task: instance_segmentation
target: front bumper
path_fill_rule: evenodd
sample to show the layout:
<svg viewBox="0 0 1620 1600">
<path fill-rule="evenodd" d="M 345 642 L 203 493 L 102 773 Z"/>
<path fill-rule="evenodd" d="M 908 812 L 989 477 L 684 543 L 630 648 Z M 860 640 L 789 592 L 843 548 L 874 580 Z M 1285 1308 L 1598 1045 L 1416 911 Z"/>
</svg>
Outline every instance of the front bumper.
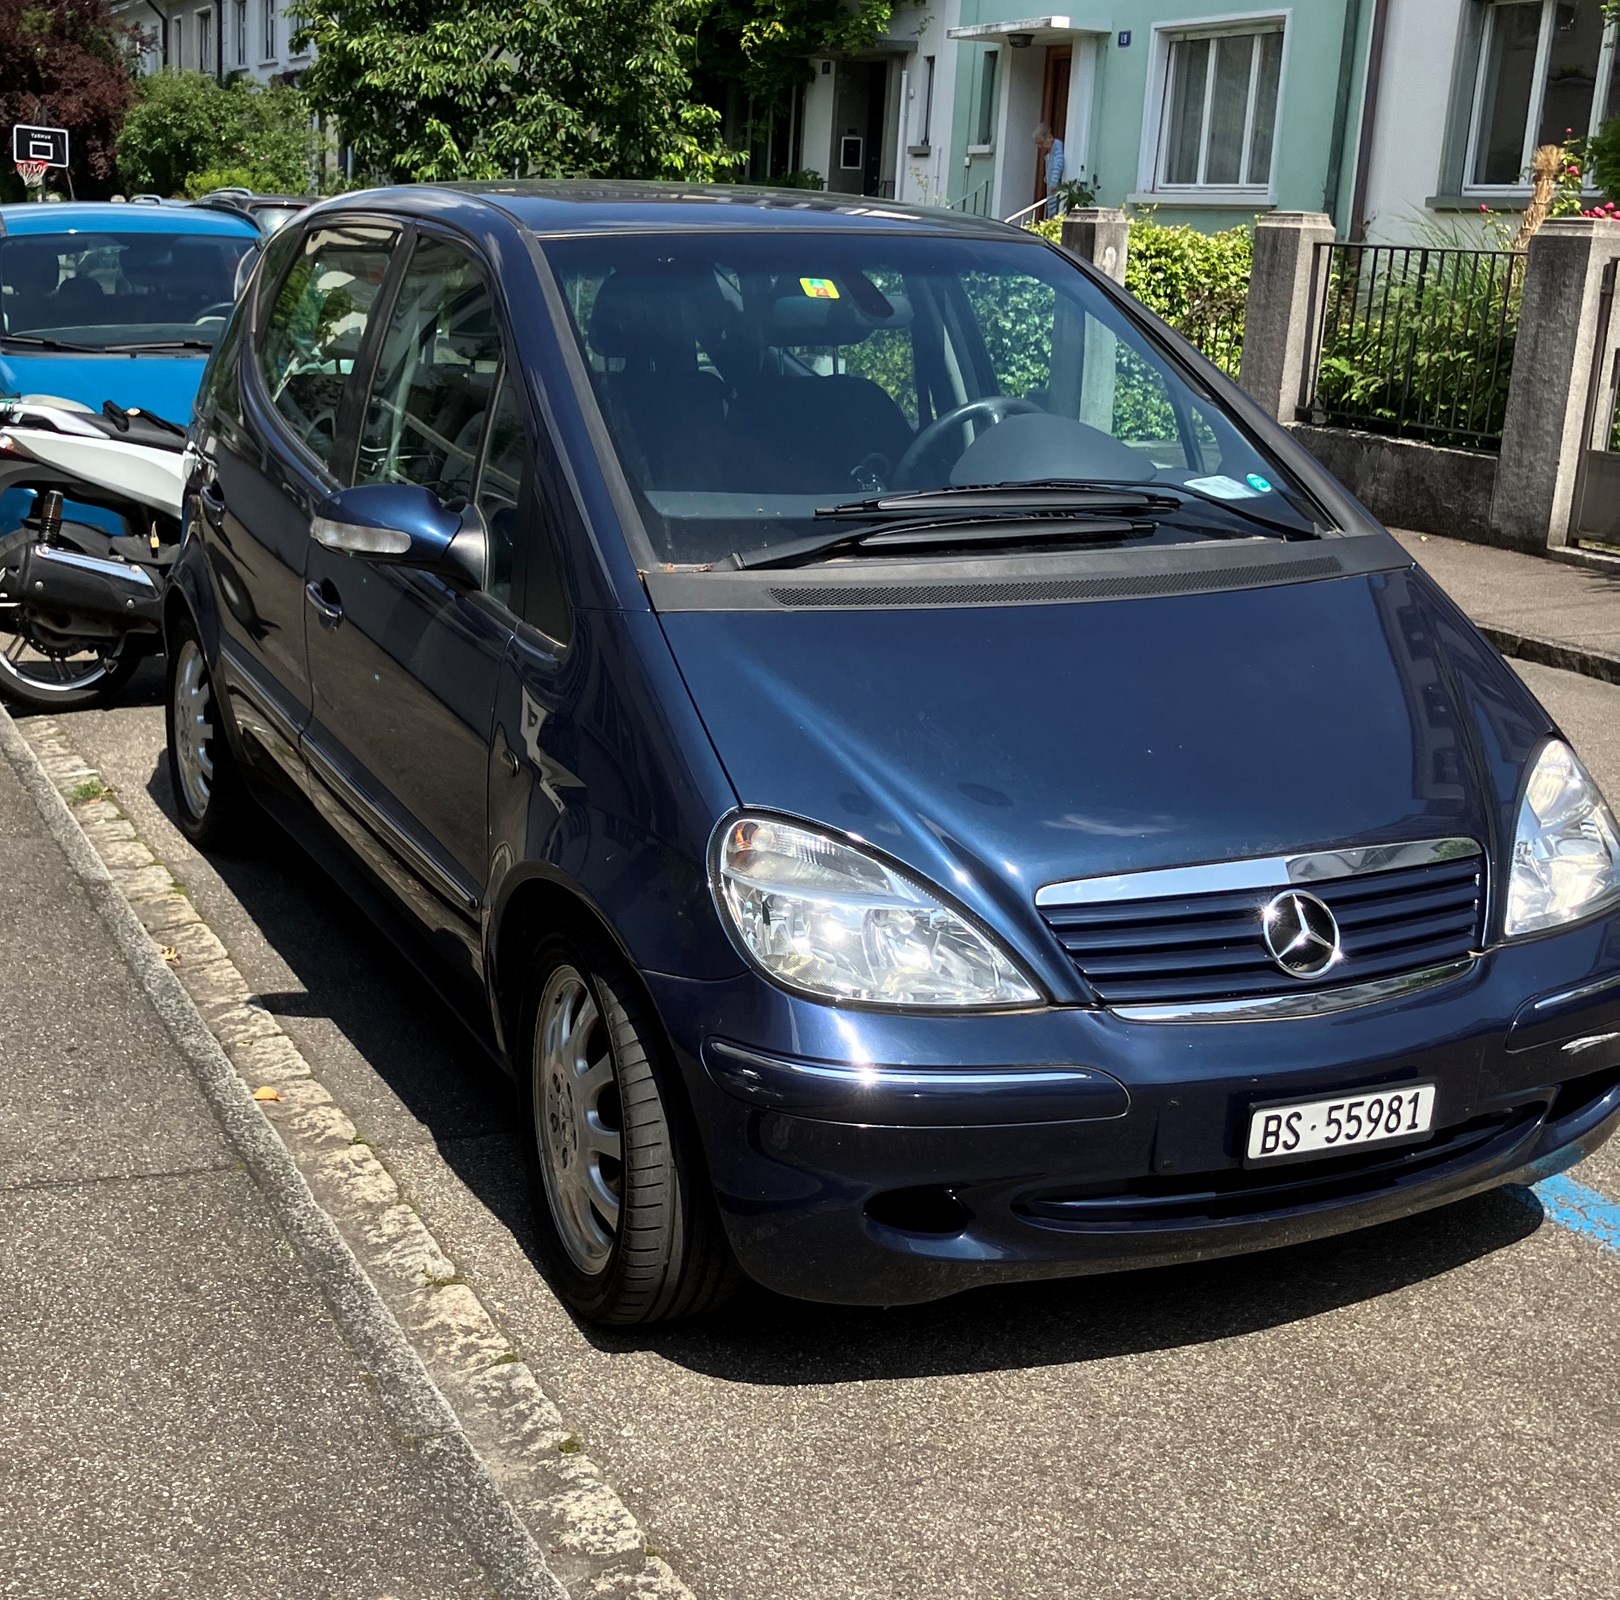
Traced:
<svg viewBox="0 0 1620 1600">
<path fill-rule="evenodd" d="M 1620 916 L 1486 954 L 1468 973 L 1419 994 L 1322 1017 L 1244 1022 L 1150 1023 L 1074 1007 L 959 1017 L 900 1016 L 819 1006 L 785 995 L 750 974 L 717 985 L 648 976 L 687 1080 L 722 1216 L 743 1270 L 769 1288 L 802 1298 L 858 1305 L 925 1301 L 977 1285 L 1174 1263 L 1300 1242 L 1404 1216 L 1513 1181 L 1533 1181 L 1578 1162 L 1620 1127 Z M 1240 1146 L 1252 1104 L 1421 1082 L 1438 1084 L 1434 1135 L 1424 1143 L 1272 1167 L 1244 1168 Z"/>
</svg>

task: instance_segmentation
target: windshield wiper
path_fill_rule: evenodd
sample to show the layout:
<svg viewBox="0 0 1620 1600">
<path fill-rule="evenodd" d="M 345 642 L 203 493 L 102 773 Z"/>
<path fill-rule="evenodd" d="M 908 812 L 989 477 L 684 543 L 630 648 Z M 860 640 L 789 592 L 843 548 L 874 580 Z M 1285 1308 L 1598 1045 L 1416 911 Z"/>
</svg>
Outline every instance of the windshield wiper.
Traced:
<svg viewBox="0 0 1620 1600">
<path fill-rule="evenodd" d="M 998 513 L 1019 511 L 1100 512 L 1139 512 L 1178 509 L 1183 501 L 1158 489 L 1083 480 L 1052 479 L 987 485 L 953 485 L 928 490 L 896 493 L 816 508 L 817 519 L 912 517 L 924 512 L 970 516 L 987 511 Z"/>
<path fill-rule="evenodd" d="M 856 555 L 900 554 L 908 551 L 1040 543 L 1111 542 L 1146 537 L 1154 531 L 1151 523 L 1083 511 L 1076 514 L 1032 516 L 1013 514 L 969 517 L 913 517 L 896 525 L 803 538 L 745 553 L 735 552 L 721 565 L 743 570 L 791 567 L 841 554 Z"/>
<path fill-rule="evenodd" d="M 6 333 L 0 335 L 0 344 L 9 345 L 20 345 L 36 348 L 61 351 L 99 353 L 102 347 L 83 344 L 41 335 Z"/>
<path fill-rule="evenodd" d="M 1247 499 L 1232 500 L 1179 482 L 1157 482 L 1147 485 L 1055 477 L 985 485 L 953 485 L 928 490 L 890 494 L 818 508 L 815 517 L 846 519 L 861 517 L 874 521 L 931 511 L 939 515 L 974 515 L 987 511 L 1031 510 L 1115 512 L 1125 514 L 1167 513 L 1185 509 L 1191 501 L 1217 508 L 1239 523 L 1246 523 L 1292 539 L 1316 538 L 1320 530 L 1310 522 L 1289 523 L 1264 514 Z"/>
<path fill-rule="evenodd" d="M 167 339 L 161 340 L 119 342 L 100 347 L 110 352 L 125 353 L 178 350 L 212 350 L 214 346 L 212 341 L 201 339 Z"/>
</svg>

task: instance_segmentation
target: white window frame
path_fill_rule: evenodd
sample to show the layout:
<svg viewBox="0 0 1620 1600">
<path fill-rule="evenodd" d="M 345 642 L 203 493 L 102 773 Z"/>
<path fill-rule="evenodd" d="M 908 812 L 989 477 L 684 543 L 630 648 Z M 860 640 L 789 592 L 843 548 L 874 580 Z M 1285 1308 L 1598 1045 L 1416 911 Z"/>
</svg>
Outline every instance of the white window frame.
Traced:
<svg viewBox="0 0 1620 1600">
<path fill-rule="evenodd" d="M 215 69 L 215 60 L 207 59 L 215 56 L 213 32 L 215 14 L 211 6 L 199 10 L 195 15 L 197 26 L 198 70 L 204 73 L 213 73 Z"/>
<path fill-rule="evenodd" d="M 1128 197 L 1131 203 L 1205 206 L 1231 204 L 1267 206 L 1274 203 L 1277 178 L 1277 157 L 1282 138 L 1292 31 L 1292 7 L 1163 22 L 1154 25 L 1144 108 L 1137 192 Z M 1283 35 L 1269 174 L 1266 184 L 1172 184 L 1162 181 L 1169 136 L 1169 83 L 1174 45 L 1181 42 L 1276 31 Z M 1261 51 L 1253 48 L 1244 147 L 1248 154 L 1253 132 L 1256 81 Z M 1207 161 L 1208 133 L 1213 97 L 1206 91 L 1200 147 Z M 1214 71 L 1213 50 L 1208 71 Z"/>
<path fill-rule="evenodd" d="M 1556 18 L 1557 0 L 1542 0 L 1542 17 L 1532 81 L 1532 96 L 1526 117 L 1519 178 L 1503 185 L 1474 182 L 1485 113 L 1485 91 L 1493 36 L 1501 6 L 1493 0 L 1486 8 L 1474 81 L 1462 186 L 1463 195 L 1527 195 L 1532 187 L 1527 177 L 1545 102 L 1547 75 Z M 1577 138 L 1596 133 L 1616 68 L 1616 23 L 1606 24 L 1599 54 L 1593 104 L 1587 129 L 1574 131 Z"/>
<path fill-rule="evenodd" d="M 184 70 L 184 18 L 176 16 L 169 19 L 169 66 L 179 70 Z"/>
<path fill-rule="evenodd" d="M 308 47 L 295 48 L 292 42 L 295 35 L 304 25 L 305 19 L 301 6 L 295 4 L 289 8 L 285 16 L 288 41 L 288 54 L 290 59 L 301 59 L 309 54 Z"/>
<path fill-rule="evenodd" d="M 234 0 L 234 19 L 236 27 L 235 64 L 238 68 L 246 68 L 249 58 L 249 20 L 250 12 L 248 0 Z"/>
<path fill-rule="evenodd" d="M 279 20 L 280 12 L 277 0 L 263 0 L 261 7 L 261 25 L 262 29 L 260 66 L 271 66 L 277 64 L 277 24 Z"/>
</svg>

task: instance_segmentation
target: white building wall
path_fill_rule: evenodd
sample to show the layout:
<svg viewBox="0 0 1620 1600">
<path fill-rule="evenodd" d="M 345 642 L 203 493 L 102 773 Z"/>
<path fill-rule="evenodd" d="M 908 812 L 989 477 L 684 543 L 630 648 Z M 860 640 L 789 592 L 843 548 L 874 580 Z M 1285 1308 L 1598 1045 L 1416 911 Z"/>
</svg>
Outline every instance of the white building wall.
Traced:
<svg viewBox="0 0 1620 1600">
<path fill-rule="evenodd" d="M 1435 214 L 1426 209 L 1426 201 L 1436 193 L 1452 95 L 1463 8 L 1469 0 L 1392 0 L 1383 60 L 1383 73 L 1369 163 L 1366 202 L 1369 239 L 1376 242 L 1421 243 L 1424 229 L 1434 226 Z"/>
<path fill-rule="evenodd" d="M 162 0 L 115 0 L 112 10 L 115 20 L 136 28 L 142 40 L 141 70 L 153 73 L 165 64 L 165 34 L 169 41 L 168 66 L 214 74 L 222 64 L 224 77 L 240 74 L 262 81 L 306 68 L 314 58 L 311 52 L 293 53 L 289 44 L 295 29 L 294 10 L 277 0 L 248 0 L 244 8 L 234 0 L 180 0 L 168 5 Z M 206 63 L 199 58 L 200 14 L 211 12 L 215 43 Z M 178 59 L 173 48 L 175 20 L 180 23 Z M 223 28 L 223 57 L 218 46 Z M 166 19 L 160 26 L 158 13 Z"/>
<path fill-rule="evenodd" d="M 896 6 L 893 31 L 906 26 L 917 40 L 917 50 L 907 58 L 907 103 L 904 109 L 906 134 L 903 166 L 897 186 L 897 200 L 914 204 L 943 204 L 949 189 L 948 161 L 956 75 L 954 42 L 946 39 L 945 29 L 956 24 L 962 0 L 945 0 L 939 5 Z M 926 61 L 931 55 L 935 62 L 933 97 L 926 146 L 923 141 L 924 98 L 927 78 Z"/>
</svg>

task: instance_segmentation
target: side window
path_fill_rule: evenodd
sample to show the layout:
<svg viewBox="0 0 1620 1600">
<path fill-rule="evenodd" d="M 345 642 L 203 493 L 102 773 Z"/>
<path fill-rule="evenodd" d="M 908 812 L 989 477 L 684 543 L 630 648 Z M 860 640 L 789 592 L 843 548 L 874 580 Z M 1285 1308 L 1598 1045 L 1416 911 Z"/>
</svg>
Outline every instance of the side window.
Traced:
<svg viewBox="0 0 1620 1600">
<path fill-rule="evenodd" d="M 510 607 L 512 577 L 524 528 L 522 517 L 533 499 L 526 496 L 534 470 L 534 450 L 529 436 L 520 389 L 509 373 L 503 373 L 489 416 L 487 444 L 473 499 L 487 529 L 489 556 L 486 589 L 496 599 Z M 524 608 L 527 619 L 551 638 L 566 644 L 571 631 L 568 607 L 553 541 L 539 528 L 528 549 L 528 580 Z"/>
<path fill-rule="evenodd" d="M 332 462 L 341 402 L 397 239 L 394 231 L 366 225 L 342 225 L 314 230 L 277 291 L 268 316 L 260 322 L 258 349 L 259 368 L 273 404 L 297 440 L 324 465 Z"/>
<path fill-rule="evenodd" d="M 470 498 L 502 348 L 492 297 L 477 264 L 456 245 L 430 238 L 419 241 L 405 275 L 385 338 L 363 424 L 355 481 L 363 483 L 414 483 L 433 490 L 446 504 L 460 504 Z"/>
<path fill-rule="evenodd" d="M 485 522 L 488 540 L 487 592 L 502 603 L 509 606 L 522 494 L 531 459 L 521 403 L 510 379 L 503 379 L 497 400 L 490 412 L 488 451 L 477 484 L 475 503 Z"/>
</svg>

